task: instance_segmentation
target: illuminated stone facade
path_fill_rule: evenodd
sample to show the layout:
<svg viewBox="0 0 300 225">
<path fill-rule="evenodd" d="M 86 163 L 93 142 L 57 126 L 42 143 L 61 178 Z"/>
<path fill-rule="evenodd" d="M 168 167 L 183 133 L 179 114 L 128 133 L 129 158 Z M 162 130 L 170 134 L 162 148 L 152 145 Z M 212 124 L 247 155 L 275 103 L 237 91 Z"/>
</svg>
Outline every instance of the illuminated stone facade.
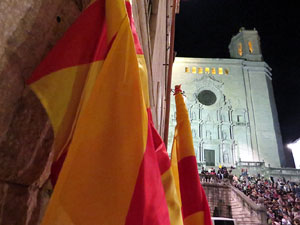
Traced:
<svg viewBox="0 0 300 225">
<path fill-rule="evenodd" d="M 197 160 L 200 164 L 204 163 L 208 166 L 216 166 L 220 165 L 229 166 L 234 165 L 238 161 L 264 161 L 274 167 L 279 167 L 284 164 L 284 156 L 282 143 L 276 108 L 272 88 L 271 69 L 262 59 L 259 37 L 256 30 L 241 30 L 237 35 L 233 37 L 229 46 L 231 59 L 187 58 L 176 57 L 173 69 L 172 88 L 177 84 L 182 84 L 182 89 L 185 93 L 186 99 L 186 103 L 190 116 L 193 137 Z M 174 99 L 172 97 L 170 113 L 169 141 L 168 146 L 170 152 L 176 122 L 176 116 Z"/>
</svg>

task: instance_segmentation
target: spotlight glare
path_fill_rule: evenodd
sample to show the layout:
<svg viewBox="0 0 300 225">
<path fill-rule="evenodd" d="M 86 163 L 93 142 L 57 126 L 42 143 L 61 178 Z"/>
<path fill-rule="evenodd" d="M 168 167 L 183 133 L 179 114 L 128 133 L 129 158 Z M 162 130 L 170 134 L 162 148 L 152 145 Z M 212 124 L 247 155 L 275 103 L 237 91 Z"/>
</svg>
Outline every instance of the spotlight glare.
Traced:
<svg viewBox="0 0 300 225">
<path fill-rule="evenodd" d="M 287 147 L 291 149 L 292 151 L 293 156 L 296 168 L 299 169 L 300 169 L 300 138 L 298 139 L 294 142 L 287 145 Z"/>
</svg>

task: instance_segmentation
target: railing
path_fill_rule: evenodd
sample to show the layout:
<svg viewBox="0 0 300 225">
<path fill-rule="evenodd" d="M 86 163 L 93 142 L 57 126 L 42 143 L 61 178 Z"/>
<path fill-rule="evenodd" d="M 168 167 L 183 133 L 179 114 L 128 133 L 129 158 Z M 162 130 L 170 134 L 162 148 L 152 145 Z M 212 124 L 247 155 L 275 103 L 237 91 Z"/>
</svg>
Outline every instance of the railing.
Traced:
<svg viewBox="0 0 300 225">
<path fill-rule="evenodd" d="M 265 167 L 265 162 L 259 162 L 243 161 L 239 161 L 238 163 L 237 161 L 237 166 L 240 167 Z"/>
<path fill-rule="evenodd" d="M 205 167 L 206 165 L 206 161 L 199 161 L 197 162 L 198 168 L 201 168 L 203 165 Z"/>
<path fill-rule="evenodd" d="M 213 182 L 204 182 L 202 183 L 203 187 L 206 187 L 210 189 L 214 187 L 215 188 L 230 188 L 231 190 L 231 197 L 236 200 L 242 203 L 242 207 L 250 213 L 251 217 L 256 218 L 259 220 L 261 225 L 267 225 L 267 213 L 266 209 L 263 204 L 257 204 L 254 202 L 247 196 L 242 192 L 230 184 L 230 179 L 223 179 L 221 183 L 217 183 L 218 179 L 216 179 L 216 176 L 209 176 L 212 178 Z M 202 177 L 202 182 L 204 176 L 200 176 L 200 180 Z"/>
<path fill-rule="evenodd" d="M 261 221 L 261 225 L 267 225 L 267 216 L 266 209 L 264 206 L 264 205 L 257 204 L 254 202 L 248 197 L 244 195 L 241 191 L 230 185 L 232 192 L 235 196 L 239 198 L 243 205 L 243 207 L 246 207 L 250 213 Z"/>
<path fill-rule="evenodd" d="M 300 175 L 300 171 L 299 169 L 289 168 L 273 168 L 271 167 L 267 170 L 271 173 L 283 174 L 294 175 Z"/>
<path fill-rule="evenodd" d="M 241 173 L 241 169 L 248 169 L 248 174 L 253 175 L 259 173 L 265 177 L 266 178 L 272 177 L 276 178 L 280 178 L 284 177 L 288 180 L 298 182 L 300 182 L 300 169 L 290 168 L 280 168 L 270 167 L 270 165 L 266 166 L 265 167 L 265 162 L 254 162 L 244 161 L 240 161 L 238 162 L 237 163 L 236 170 L 233 172 L 237 173 L 237 175 Z"/>
<path fill-rule="evenodd" d="M 296 182 L 300 182 L 300 169 L 290 168 L 280 168 L 270 167 L 270 165 L 266 166 L 265 162 L 261 162 L 257 161 L 258 162 L 246 161 L 240 161 L 236 163 L 236 165 L 235 169 L 232 169 L 232 174 L 239 175 L 241 174 L 241 169 L 247 169 L 249 175 L 255 175 L 258 173 L 266 178 L 272 177 L 276 178 L 280 178 L 284 177 L 288 180 Z M 210 166 L 206 166 L 206 162 L 205 161 L 197 162 L 198 166 L 198 171 L 200 175 L 201 169 L 202 167 L 211 168 Z M 215 169 L 218 170 L 218 167 L 214 166 Z"/>
</svg>

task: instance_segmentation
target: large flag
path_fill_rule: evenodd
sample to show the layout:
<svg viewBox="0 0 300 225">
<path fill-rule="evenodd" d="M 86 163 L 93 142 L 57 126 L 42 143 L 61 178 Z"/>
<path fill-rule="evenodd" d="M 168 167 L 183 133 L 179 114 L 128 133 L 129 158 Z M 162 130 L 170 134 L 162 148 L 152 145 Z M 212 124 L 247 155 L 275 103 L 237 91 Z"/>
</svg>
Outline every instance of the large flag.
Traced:
<svg viewBox="0 0 300 225">
<path fill-rule="evenodd" d="M 152 122 L 148 94 L 147 75 L 144 57 L 138 40 L 131 15 L 131 7 L 129 1 L 119 0 L 96 0 L 88 7 L 66 33 L 35 71 L 28 83 L 44 105 L 54 128 L 55 136 L 54 147 L 56 151 L 55 161 L 64 162 L 57 181 L 41 225 L 170 225 L 181 225 L 180 220 L 175 220 L 176 216 L 180 215 L 180 208 L 176 194 L 174 181 L 170 172 L 170 163 L 163 152 L 165 148 L 160 146 L 160 142 Z"/>
<path fill-rule="evenodd" d="M 172 149 L 171 158 L 172 169 L 174 176 L 178 194 L 181 201 L 182 213 L 184 225 L 210 225 L 212 224 L 209 206 L 204 190 L 200 182 L 194 148 L 191 128 L 188 113 L 180 87 L 178 84 L 175 88 L 176 116 L 177 125 L 176 125 Z"/>
</svg>

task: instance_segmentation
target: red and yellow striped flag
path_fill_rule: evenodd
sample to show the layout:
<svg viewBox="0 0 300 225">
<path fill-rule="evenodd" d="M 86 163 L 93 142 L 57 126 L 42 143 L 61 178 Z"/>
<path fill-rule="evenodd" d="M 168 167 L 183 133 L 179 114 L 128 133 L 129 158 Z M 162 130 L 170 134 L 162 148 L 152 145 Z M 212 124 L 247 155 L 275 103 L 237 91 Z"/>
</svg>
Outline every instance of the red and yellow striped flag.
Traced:
<svg viewBox="0 0 300 225">
<path fill-rule="evenodd" d="M 165 195 L 167 202 L 169 214 L 171 225 L 183 225 L 182 212 L 181 214 L 180 200 L 179 200 L 176 188 L 171 165 L 169 157 L 164 143 L 162 139 L 159 135 L 157 131 L 154 127 L 152 120 L 151 121 L 152 133 L 155 150 L 157 157 L 160 170 L 163 187 L 164 187 Z"/>
<path fill-rule="evenodd" d="M 182 215 L 183 217 L 184 225 L 210 225 L 212 224 L 209 206 L 204 190 L 200 182 L 194 148 L 191 128 L 187 109 L 180 89 L 180 85 L 175 86 L 176 117 L 177 125 L 175 129 L 174 139 L 172 149 L 171 159 L 172 169 L 174 176 L 178 194 L 181 201 Z"/>
<path fill-rule="evenodd" d="M 180 218 L 177 223 L 176 216 L 180 215 L 180 207 L 176 198 L 175 186 L 170 171 L 170 161 L 163 156 L 160 151 L 159 139 L 152 122 L 149 102 L 146 65 L 138 40 L 131 15 L 131 7 L 128 1 L 120 0 L 96 0 L 88 7 L 71 27 L 35 71 L 28 83 L 40 99 L 46 110 L 52 123 L 55 134 L 55 141 L 54 146 L 56 153 L 55 161 L 64 162 L 41 225 L 170 225 L 180 225 Z"/>
</svg>

